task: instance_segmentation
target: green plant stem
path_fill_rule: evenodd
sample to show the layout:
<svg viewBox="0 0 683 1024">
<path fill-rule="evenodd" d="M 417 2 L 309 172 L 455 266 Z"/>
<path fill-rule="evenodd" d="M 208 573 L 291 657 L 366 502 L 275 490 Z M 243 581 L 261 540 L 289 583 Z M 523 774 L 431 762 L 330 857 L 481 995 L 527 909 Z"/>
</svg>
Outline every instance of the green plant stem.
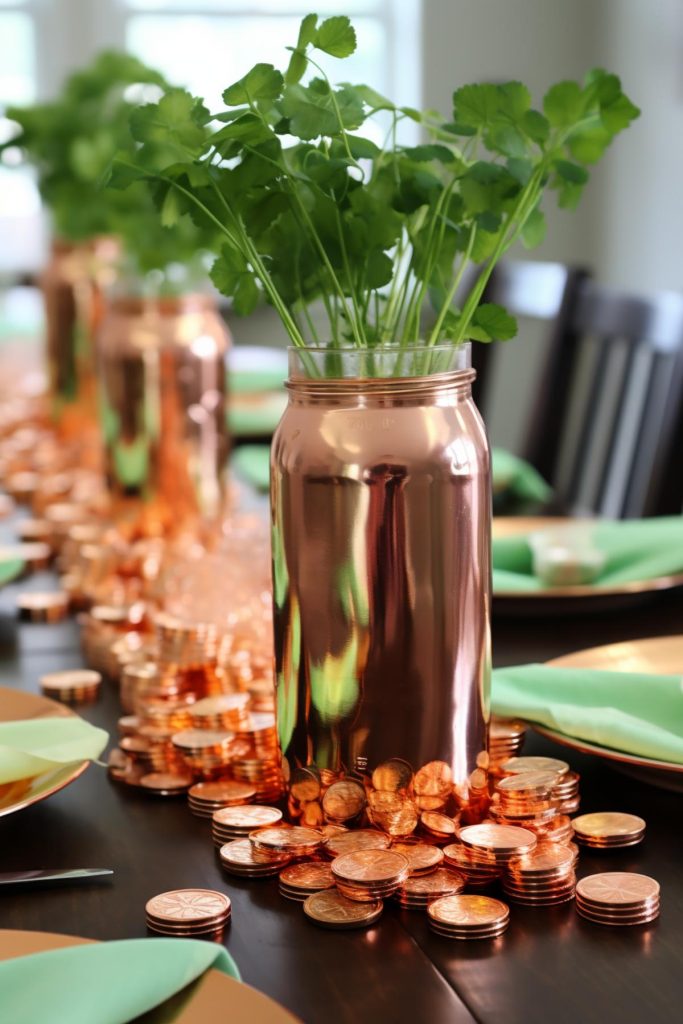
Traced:
<svg viewBox="0 0 683 1024">
<path fill-rule="evenodd" d="M 462 258 L 459 268 L 454 277 L 445 299 L 442 305 L 438 316 L 430 335 L 427 343 L 430 347 L 437 343 L 443 323 L 450 308 L 470 258 L 476 235 L 477 227 L 476 222 L 472 222 L 467 246 Z M 457 345 L 463 339 L 459 338 L 455 343 Z"/>
<path fill-rule="evenodd" d="M 335 202 L 335 216 L 339 238 L 343 264 L 354 313 L 354 317 L 351 327 L 358 346 L 367 347 L 367 340 L 363 328 L 362 317 L 357 298 L 356 291 L 352 278 L 342 223 L 338 206 Z"/>
</svg>

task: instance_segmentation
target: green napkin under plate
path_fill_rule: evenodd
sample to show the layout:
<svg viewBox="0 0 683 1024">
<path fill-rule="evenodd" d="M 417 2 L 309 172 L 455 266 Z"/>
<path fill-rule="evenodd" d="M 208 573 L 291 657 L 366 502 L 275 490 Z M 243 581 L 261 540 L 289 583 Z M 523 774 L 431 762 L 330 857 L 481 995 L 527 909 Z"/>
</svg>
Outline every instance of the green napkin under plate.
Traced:
<svg viewBox="0 0 683 1024">
<path fill-rule="evenodd" d="M 23 956 L 0 963 L 0 1020 L 17 1024 L 125 1024 L 161 1004 L 213 967 L 231 977 L 240 980 L 237 966 L 224 948 L 214 943 L 176 938 L 150 938 L 80 945 Z M 230 1006 L 225 1006 L 225 1021 L 230 1021 Z"/>
<path fill-rule="evenodd" d="M 505 493 L 521 501 L 536 502 L 540 503 L 549 501 L 553 493 L 552 489 L 533 466 L 521 458 L 501 448 L 495 447 L 491 450 L 492 464 L 492 485 L 494 496 Z"/>
<path fill-rule="evenodd" d="M 23 571 L 25 567 L 25 563 L 19 559 L 11 559 L 7 560 L 0 560 L 0 587 L 19 576 Z"/>
<path fill-rule="evenodd" d="M 108 741 L 108 732 L 90 725 L 78 716 L 40 718 L 5 722 L 0 722 L 0 784 L 36 776 L 68 764 L 97 759 L 104 749 Z"/>
<path fill-rule="evenodd" d="M 683 516 L 673 516 L 636 520 L 610 521 L 596 521 L 593 536 L 594 546 L 606 555 L 605 566 L 592 584 L 596 587 L 609 587 L 683 572 Z M 519 535 L 496 538 L 493 542 L 493 592 L 527 592 L 544 591 L 545 585 L 533 575 L 531 550 L 526 535 Z"/>
<path fill-rule="evenodd" d="M 526 719 L 575 738 L 634 755 L 683 764 L 683 676 L 678 676 L 552 667 L 538 664 L 495 669 L 492 675 L 492 710 L 499 715 Z"/>
</svg>

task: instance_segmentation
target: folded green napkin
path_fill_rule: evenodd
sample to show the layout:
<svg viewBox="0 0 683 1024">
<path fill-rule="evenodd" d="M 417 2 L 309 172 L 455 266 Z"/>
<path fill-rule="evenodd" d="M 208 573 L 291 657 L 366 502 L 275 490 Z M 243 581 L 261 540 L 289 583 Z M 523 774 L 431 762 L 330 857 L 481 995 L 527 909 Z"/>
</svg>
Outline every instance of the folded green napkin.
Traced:
<svg viewBox="0 0 683 1024">
<path fill-rule="evenodd" d="M 266 493 L 269 489 L 270 465 L 270 449 L 269 445 L 250 444 L 238 446 L 234 451 L 232 457 L 232 467 L 244 481 L 250 484 L 256 489 Z"/>
<path fill-rule="evenodd" d="M 0 560 L 0 586 L 16 578 L 23 571 L 25 563 L 20 559 L 10 559 L 8 560 Z"/>
<path fill-rule="evenodd" d="M 605 567 L 594 582 L 595 586 L 604 587 L 653 578 L 667 574 L 683 572 L 683 516 L 674 516 L 639 520 L 597 521 L 594 532 L 594 546 L 606 555 Z M 543 590 L 546 586 L 533 575 L 531 550 L 525 534 L 493 539 L 493 592 L 507 591 L 530 592 Z"/>
<path fill-rule="evenodd" d="M 107 732 L 93 726 L 76 716 L 60 717 L 0 722 L 0 784 L 34 776 L 63 766 L 67 764 L 96 759 L 104 749 L 108 740 Z M 0 701 L 0 717 L 2 714 L 2 706 Z"/>
<path fill-rule="evenodd" d="M 533 466 L 521 458 L 503 449 L 495 447 L 491 451 L 492 461 L 492 484 L 494 495 L 504 492 L 522 501 L 541 502 L 549 501 L 553 493 L 552 489 Z"/>
<path fill-rule="evenodd" d="M 552 667 L 538 664 L 495 669 L 492 675 L 492 709 L 496 714 L 528 719 L 572 737 L 631 754 L 683 764 L 683 676 L 676 676 Z"/>
<path fill-rule="evenodd" d="M 274 433 L 287 403 L 287 398 L 284 392 L 276 391 L 259 396 L 258 400 L 236 397 L 229 401 L 227 420 L 230 433 L 233 437 L 262 435 L 268 438 Z"/>
<path fill-rule="evenodd" d="M 0 963 L 0 1020 L 11 1024 L 124 1024 L 158 1006 L 213 967 L 240 981 L 238 967 L 223 947 L 211 942 L 173 938 L 150 938 L 87 944 L 23 956 Z M 230 1006 L 225 1006 L 225 1021 L 230 1021 Z"/>
</svg>

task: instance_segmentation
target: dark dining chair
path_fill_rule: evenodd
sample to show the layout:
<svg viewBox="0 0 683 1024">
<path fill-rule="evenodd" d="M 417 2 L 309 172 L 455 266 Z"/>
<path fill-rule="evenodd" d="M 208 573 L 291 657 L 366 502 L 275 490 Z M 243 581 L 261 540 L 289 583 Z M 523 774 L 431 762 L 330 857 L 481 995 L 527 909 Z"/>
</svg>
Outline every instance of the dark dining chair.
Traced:
<svg viewBox="0 0 683 1024">
<path fill-rule="evenodd" d="M 599 285 L 584 270 L 551 263 L 511 262 L 500 264 L 489 283 L 484 299 L 501 303 L 515 316 L 547 323 L 543 367 L 530 396 L 519 396 L 519 404 L 530 406 L 519 454 L 531 462 L 554 487 L 558 508 L 619 518 L 681 513 L 683 505 L 683 293 L 660 293 L 650 298 L 633 296 Z M 484 358 L 483 389 L 480 399 L 485 418 L 493 346 L 475 346 L 475 360 Z"/>
</svg>

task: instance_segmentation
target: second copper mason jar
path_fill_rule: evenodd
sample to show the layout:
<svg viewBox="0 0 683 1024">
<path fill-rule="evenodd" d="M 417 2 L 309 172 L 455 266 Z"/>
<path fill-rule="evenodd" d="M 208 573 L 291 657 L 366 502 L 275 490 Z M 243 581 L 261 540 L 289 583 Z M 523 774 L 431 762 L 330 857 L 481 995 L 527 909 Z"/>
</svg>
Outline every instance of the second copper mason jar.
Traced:
<svg viewBox="0 0 683 1024">
<path fill-rule="evenodd" d="M 313 764 L 326 782 L 350 774 L 368 779 L 378 765 L 392 758 L 407 762 L 415 773 L 427 764 L 440 794 L 450 780 L 450 809 L 474 821 L 485 811 L 490 659 L 490 477 L 488 444 L 482 422 L 472 400 L 468 345 L 412 353 L 314 350 L 291 351 L 288 404 L 272 445 L 271 488 L 278 730 L 287 771 Z"/>
<path fill-rule="evenodd" d="M 231 339 L 212 298 L 201 294 L 166 298 L 119 297 L 111 299 L 98 336 L 101 419 L 104 438 L 106 477 L 116 513 L 135 522 L 143 533 L 168 533 L 192 523 L 217 524 L 223 515 L 228 441 L 226 419 L 226 380 L 225 355 Z"/>
</svg>

